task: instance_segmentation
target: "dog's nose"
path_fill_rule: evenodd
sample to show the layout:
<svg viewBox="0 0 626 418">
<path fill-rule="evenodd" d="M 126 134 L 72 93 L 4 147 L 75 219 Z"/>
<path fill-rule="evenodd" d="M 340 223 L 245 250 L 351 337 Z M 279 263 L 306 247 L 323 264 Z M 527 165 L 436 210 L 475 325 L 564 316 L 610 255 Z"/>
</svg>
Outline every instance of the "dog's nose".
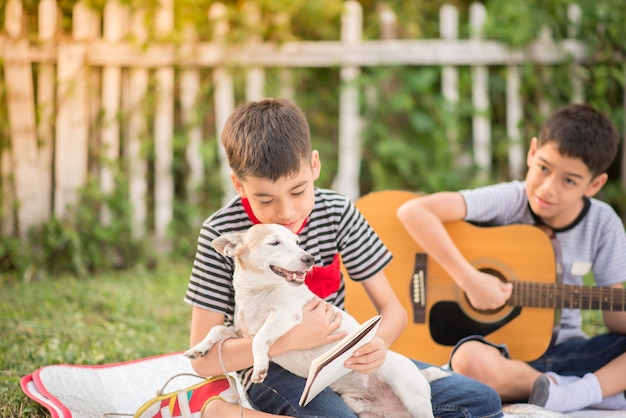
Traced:
<svg viewBox="0 0 626 418">
<path fill-rule="evenodd" d="M 309 267 L 313 265 L 314 263 L 314 257 L 309 255 L 306 255 L 301 258 L 302 262 L 306 264 Z"/>
</svg>

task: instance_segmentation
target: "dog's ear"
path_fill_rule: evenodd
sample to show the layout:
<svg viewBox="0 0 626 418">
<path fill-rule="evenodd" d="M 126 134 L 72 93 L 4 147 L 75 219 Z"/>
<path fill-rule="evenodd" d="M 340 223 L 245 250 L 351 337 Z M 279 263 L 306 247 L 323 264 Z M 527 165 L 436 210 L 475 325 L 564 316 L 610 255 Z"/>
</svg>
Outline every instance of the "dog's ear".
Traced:
<svg viewBox="0 0 626 418">
<path fill-rule="evenodd" d="M 230 257 L 234 257 L 241 246 L 243 242 L 243 233 L 227 233 L 217 238 L 212 241 L 212 245 L 218 253 Z"/>
</svg>

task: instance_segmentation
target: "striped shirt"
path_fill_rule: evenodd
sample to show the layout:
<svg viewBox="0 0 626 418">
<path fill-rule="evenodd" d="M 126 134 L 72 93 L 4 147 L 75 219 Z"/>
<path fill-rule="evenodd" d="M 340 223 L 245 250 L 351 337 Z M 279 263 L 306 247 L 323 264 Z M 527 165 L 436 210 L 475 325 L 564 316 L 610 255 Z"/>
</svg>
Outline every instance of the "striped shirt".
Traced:
<svg viewBox="0 0 626 418">
<path fill-rule="evenodd" d="M 333 191 L 316 188 L 314 206 L 305 225 L 299 233 L 300 246 L 315 258 L 315 267 L 331 266 L 339 254 L 350 278 L 356 281 L 366 280 L 382 270 L 392 260 L 392 255 L 362 215 L 349 199 Z M 225 314 L 227 323 L 232 323 L 234 312 L 234 292 L 232 278 L 234 267 L 233 260 L 216 252 L 211 245 L 211 241 L 221 235 L 232 232 L 242 232 L 248 229 L 253 223 L 245 211 L 241 198 L 237 196 L 224 207 L 213 214 L 202 225 L 198 239 L 197 250 L 186 294 L 184 300 L 190 305 Z M 323 298 L 327 301 L 343 309 L 345 298 L 345 285 L 341 274 L 338 270 L 339 277 L 336 290 Z"/>
<path fill-rule="evenodd" d="M 581 214 L 571 225 L 555 231 L 561 250 L 563 273 L 562 282 L 566 284 L 583 285 L 583 278 L 588 272 L 592 272 L 597 286 L 610 286 L 626 281 L 626 235 L 622 221 L 610 205 L 599 200 L 590 198 Z M 460 191 L 466 201 L 467 210 L 466 221 L 487 225 L 536 224 L 535 218 L 530 209 L 525 189 L 526 182 L 513 181 L 469 190 Z M 573 338 L 586 336 L 581 329 L 582 321 L 580 310 L 563 309 L 557 343 Z"/>
</svg>

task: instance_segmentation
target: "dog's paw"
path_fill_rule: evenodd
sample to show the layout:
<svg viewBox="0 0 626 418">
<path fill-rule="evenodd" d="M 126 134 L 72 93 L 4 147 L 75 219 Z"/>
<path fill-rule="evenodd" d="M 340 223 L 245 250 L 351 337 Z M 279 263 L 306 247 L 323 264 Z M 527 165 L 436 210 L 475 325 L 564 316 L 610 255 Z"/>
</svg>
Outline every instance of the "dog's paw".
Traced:
<svg viewBox="0 0 626 418">
<path fill-rule="evenodd" d="M 196 359 L 200 357 L 204 357 L 207 353 L 209 349 L 203 349 L 197 346 L 196 346 L 184 352 L 184 356 L 187 358 L 192 359 Z"/>
<path fill-rule="evenodd" d="M 262 383 L 265 378 L 268 372 L 268 368 L 264 368 L 260 369 L 254 368 L 253 372 L 251 376 L 251 382 L 254 383 Z"/>
</svg>

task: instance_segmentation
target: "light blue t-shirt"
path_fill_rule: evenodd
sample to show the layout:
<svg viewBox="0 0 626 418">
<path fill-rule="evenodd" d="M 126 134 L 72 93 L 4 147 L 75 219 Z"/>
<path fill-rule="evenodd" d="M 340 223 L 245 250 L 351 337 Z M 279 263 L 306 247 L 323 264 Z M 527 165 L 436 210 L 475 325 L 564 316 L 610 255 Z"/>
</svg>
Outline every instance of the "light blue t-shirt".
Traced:
<svg viewBox="0 0 626 418">
<path fill-rule="evenodd" d="M 626 234 L 621 220 L 611 206 L 604 202 L 591 198 L 586 208 L 587 212 L 568 227 L 555 231 L 561 250 L 563 273 L 562 280 L 564 284 L 582 285 L 585 274 L 591 271 L 598 286 L 609 286 L 626 281 Z M 460 191 L 466 202 L 467 210 L 466 221 L 488 225 L 531 224 L 536 223 L 529 206 L 525 188 L 526 183 L 521 181 L 513 181 L 474 189 Z M 580 309 L 563 309 L 556 344 L 572 338 L 587 337 L 581 329 L 582 321 Z"/>
</svg>

